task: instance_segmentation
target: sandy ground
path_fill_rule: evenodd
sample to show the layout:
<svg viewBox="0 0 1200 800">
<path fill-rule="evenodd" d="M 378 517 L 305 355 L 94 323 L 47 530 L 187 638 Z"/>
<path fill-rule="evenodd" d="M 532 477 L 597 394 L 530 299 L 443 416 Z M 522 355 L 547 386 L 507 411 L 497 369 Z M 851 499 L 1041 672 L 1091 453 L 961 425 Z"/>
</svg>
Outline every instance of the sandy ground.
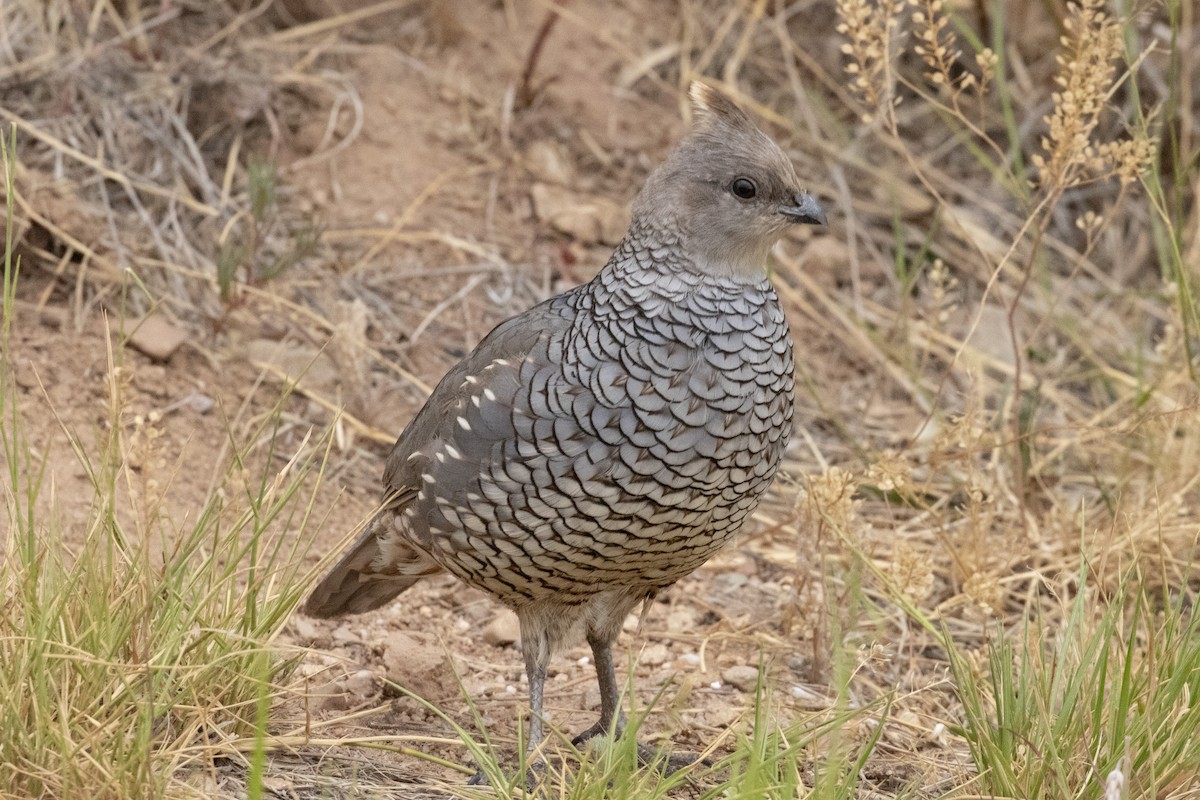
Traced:
<svg viewBox="0 0 1200 800">
<path fill-rule="evenodd" d="M 123 424 L 133 457 L 130 481 L 164 500 L 155 507 L 173 524 L 184 526 L 227 458 L 229 442 L 280 397 L 279 370 L 308 368 L 299 392 L 286 399 L 280 461 L 308 430 L 331 424 L 330 407 L 343 407 L 356 423 L 343 421 L 319 497 L 327 520 L 309 557 L 313 563 L 371 515 L 388 446 L 442 373 L 502 318 L 594 275 L 623 231 L 629 203 L 641 180 L 683 129 L 675 85 L 661 71 L 620 90 L 634 57 L 670 39 L 677 25 L 673 7 L 636 0 L 613 7 L 576 3 L 546 43 L 534 80 L 538 91 L 530 107 L 511 110 L 511 96 L 543 12 L 537 4 L 460 3 L 411 8 L 342 30 L 330 57 L 354 102 L 333 113 L 327 97 L 297 99 L 254 143 L 280 165 L 280 209 L 319 221 L 326 245 L 322 262 L 280 277 L 277 292 L 335 322 L 327 349 L 272 292 L 247 298 L 215 320 L 172 309 L 188 340 L 164 360 L 121 345 L 117 298 L 80 305 L 77 284 L 39 268 L 22 278 L 14 351 L 33 442 L 47 449 L 53 510 L 67 530 L 79 530 L 92 499 L 64 429 L 91 445 L 107 436 L 114 384 L 123 392 Z M 621 642 L 620 670 L 630 663 L 640 707 L 662 691 L 643 738 L 699 751 L 739 726 L 752 705 L 757 664 L 767 663 L 780 719 L 829 705 L 829 666 L 812 633 L 823 612 L 805 603 L 797 565 L 812 555 L 798 536 L 796 480 L 817 452 L 839 456 L 837 432 L 814 426 L 796 440 L 789 476 L 744 538 L 661 598 Z M 468 730 L 476 728 L 464 691 L 509 755 L 527 695 L 514 618 L 480 593 L 440 577 L 425 581 L 379 612 L 330 623 L 295 617 L 280 643 L 309 649 L 298 669 L 310 693 L 276 708 L 279 729 L 308 723 L 324 736 L 454 736 L 448 723 L 389 685 L 391 681 L 431 701 Z M 396 782 L 396 796 L 458 774 L 401 754 L 310 746 L 277 758 L 271 777 L 278 796 L 308 796 L 333 775 L 370 774 L 373 784 Z M 792 309 L 804 369 L 831 403 L 852 403 L 877 430 L 910 431 L 919 419 L 894 419 L 887 382 L 847 354 L 813 315 Z M 591 723 L 600 703 L 588 650 L 581 644 L 552 661 L 547 703 L 553 723 L 568 735 Z M 805 265 L 811 281 L 846 282 L 846 255 L 836 223 L 826 234 L 798 231 L 782 248 Z M 870 781 L 895 787 L 917 779 L 916 767 L 880 766 Z M 362 126 L 332 158 L 307 159 L 326 136 L 343 134 Z M 921 674 L 911 664 L 890 664 L 876 663 L 880 684 Z M 460 764 L 467 758 L 461 746 L 401 742 Z M 309 4 L 288 3 L 299 21 L 316 18 Z M 827 188 L 828 176 L 816 174 L 813 190 Z M 855 275 L 869 288 L 879 276 Z M 802 396 L 801 417 L 815 412 Z M 137 447 L 153 429 L 153 446 Z"/>
</svg>

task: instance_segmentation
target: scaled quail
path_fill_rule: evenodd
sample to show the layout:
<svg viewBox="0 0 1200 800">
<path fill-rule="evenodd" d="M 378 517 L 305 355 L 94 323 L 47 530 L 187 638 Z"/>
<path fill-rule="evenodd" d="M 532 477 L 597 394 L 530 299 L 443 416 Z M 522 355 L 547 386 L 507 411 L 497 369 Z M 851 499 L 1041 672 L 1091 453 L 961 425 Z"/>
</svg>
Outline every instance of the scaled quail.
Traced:
<svg viewBox="0 0 1200 800">
<path fill-rule="evenodd" d="M 791 334 L 765 268 L 768 251 L 792 223 L 825 224 L 823 209 L 801 186 L 789 159 L 735 104 L 706 84 L 691 84 L 694 123 L 688 134 L 651 175 L 634 203 L 630 230 L 597 277 L 500 324 L 445 377 L 399 437 L 385 465 L 385 508 L 308 598 L 306 612 L 316 617 L 365 612 L 388 602 L 422 578 L 445 570 L 512 607 L 519 619 L 532 708 L 528 745 L 532 753 L 543 737 L 543 688 L 550 656 L 584 634 L 594 655 L 601 697 L 600 719 L 575 739 L 576 743 L 622 728 L 612 647 L 629 612 L 702 565 L 739 530 L 771 483 L 792 431 L 794 371 Z"/>
</svg>

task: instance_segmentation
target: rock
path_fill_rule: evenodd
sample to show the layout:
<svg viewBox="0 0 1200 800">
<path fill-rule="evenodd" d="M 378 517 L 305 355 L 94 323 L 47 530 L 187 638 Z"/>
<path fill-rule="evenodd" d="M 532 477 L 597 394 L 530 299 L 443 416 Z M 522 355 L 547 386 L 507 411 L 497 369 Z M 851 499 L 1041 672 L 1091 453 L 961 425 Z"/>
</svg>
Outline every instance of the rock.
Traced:
<svg viewBox="0 0 1200 800">
<path fill-rule="evenodd" d="M 316 707 L 323 710 L 336 712 L 348 709 L 351 705 L 351 697 L 346 688 L 345 679 L 337 679 L 314 685 L 309 691 L 309 695 L 313 700 Z"/>
<path fill-rule="evenodd" d="M 568 160 L 560 146 L 550 140 L 538 140 L 528 147 L 526 154 L 531 170 L 538 180 L 560 185 L 569 185 L 573 179 L 572 171 Z"/>
<path fill-rule="evenodd" d="M 447 598 L 460 616 L 474 627 L 482 627 L 495 616 L 497 606 L 492 598 L 480 590 L 473 587 L 460 587 Z"/>
<path fill-rule="evenodd" d="M 320 632 L 317 625 L 309 619 L 298 615 L 291 618 L 290 624 L 298 641 L 303 644 L 308 645 L 312 644 L 319 636 Z"/>
<path fill-rule="evenodd" d="M 162 316 L 153 314 L 135 322 L 127 340 L 129 345 L 148 356 L 158 360 L 167 360 L 188 338 L 188 333 L 175 325 Z"/>
<path fill-rule="evenodd" d="M 736 593 L 747 583 L 748 578 L 745 574 L 727 572 L 718 575 L 714 577 L 713 582 L 714 593 Z"/>
<path fill-rule="evenodd" d="M 790 693 L 792 697 L 799 701 L 810 704 L 816 704 L 822 702 L 821 696 L 801 685 L 795 685 L 790 688 Z"/>
<path fill-rule="evenodd" d="M 339 644 L 357 644 L 362 642 L 361 637 L 346 624 L 342 624 L 335 629 L 332 634 L 333 641 Z"/>
<path fill-rule="evenodd" d="M 546 222 L 559 231 L 581 242 L 614 245 L 620 242 L 628 225 L 628 215 L 622 207 L 606 199 L 583 197 L 567 189 L 545 183 L 535 183 L 532 189 L 532 196 L 535 213 L 539 220 Z"/>
<path fill-rule="evenodd" d="M 656 643 L 645 646 L 638 661 L 642 666 L 660 666 L 668 661 L 670 656 L 666 646 L 660 643 Z"/>
<path fill-rule="evenodd" d="M 196 392 L 192 392 L 180 401 L 180 404 L 194 411 L 199 414 L 208 414 L 215 406 L 215 402 L 213 398 L 205 394 Z"/>
<path fill-rule="evenodd" d="M 483 637 L 485 642 L 494 646 L 505 646 L 513 644 L 519 640 L 520 636 L 519 622 L 515 613 L 505 608 L 484 628 Z"/>
<path fill-rule="evenodd" d="M 31 391 L 40 389 L 44 382 L 47 385 L 52 385 L 52 381 L 45 381 L 39 373 L 41 371 L 34 366 L 32 362 L 26 361 L 16 361 L 14 364 L 14 377 L 17 385 L 24 389 Z"/>
<path fill-rule="evenodd" d="M 282 797 L 296 797 L 300 795 L 297 790 L 298 784 L 294 781 L 286 776 L 274 775 L 264 775 L 261 784 L 269 796 Z"/>
<path fill-rule="evenodd" d="M 375 676 L 368 670 L 363 669 L 357 671 L 346 678 L 345 683 L 345 687 L 348 692 L 361 698 L 369 697 L 375 693 Z"/>
<path fill-rule="evenodd" d="M 748 693 L 754 692 L 757 688 L 759 672 L 757 668 L 745 665 L 737 665 L 726 668 L 722 673 L 722 678 L 725 683 L 731 685 L 740 691 Z"/>
</svg>

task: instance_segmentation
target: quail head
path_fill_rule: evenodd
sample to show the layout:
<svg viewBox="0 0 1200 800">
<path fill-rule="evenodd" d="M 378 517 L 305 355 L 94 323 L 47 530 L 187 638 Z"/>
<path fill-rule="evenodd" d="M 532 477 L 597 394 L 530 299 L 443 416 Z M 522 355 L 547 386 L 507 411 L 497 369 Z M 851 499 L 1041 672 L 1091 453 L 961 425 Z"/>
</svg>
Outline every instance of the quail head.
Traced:
<svg viewBox="0 0 1200 800">
<path fill-rule="evenodd" d="M 599 721 L 575 738 L 576 743 L 622 728 L 612 648 L 627 614 L 703 564 L 742 527 L 773 479 L 791 434 L 794 378 L 792 339 L 765 267 L 769 250 L 793 223 L 825 224 L 822 206 L 803 189 L 787 156 L 734 103 L 708 85 L 694 83 L 690 90 L 694 120 L 690 131 L 649 178 L 634 203 L 630 230 L 597 277 L 500 324 L 448 373 L 398 438 L 384 471 L 384 505 L 360 539 L 312 592 L 305 609 L 315 617 L 364 612 L 387 603 L 422 578 L 446 571 L 513 608 L 519 619 L 532 708 L 528 743 L 532 752 L 543 738 L 543 687 L 551 654 L 583 635 L 593 651 L 602 701 Z"/>
</svg>

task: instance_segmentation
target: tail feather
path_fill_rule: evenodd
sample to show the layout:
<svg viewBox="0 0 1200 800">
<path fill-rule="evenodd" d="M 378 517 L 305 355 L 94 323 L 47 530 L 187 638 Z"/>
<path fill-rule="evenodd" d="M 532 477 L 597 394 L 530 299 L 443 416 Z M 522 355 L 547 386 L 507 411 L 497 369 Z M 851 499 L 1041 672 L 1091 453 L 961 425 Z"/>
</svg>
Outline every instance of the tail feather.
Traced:
<svg viewBox="0 0 1200 800">
<path fill-rule="evenodd" d="M 424 553 L 396 537 L 393 531 L 385 543 L 380 540 L 381 518 L 395 513 L 384 510 L 369 526 L 351 548 L 311 592 L 304 605 L 304 612 L 311 617 L 326 618 L 347 614 L 358 614 L 378 608 L 393 599 L 425 576 L 438 573 L 442 569 Z"/>
</svg>

